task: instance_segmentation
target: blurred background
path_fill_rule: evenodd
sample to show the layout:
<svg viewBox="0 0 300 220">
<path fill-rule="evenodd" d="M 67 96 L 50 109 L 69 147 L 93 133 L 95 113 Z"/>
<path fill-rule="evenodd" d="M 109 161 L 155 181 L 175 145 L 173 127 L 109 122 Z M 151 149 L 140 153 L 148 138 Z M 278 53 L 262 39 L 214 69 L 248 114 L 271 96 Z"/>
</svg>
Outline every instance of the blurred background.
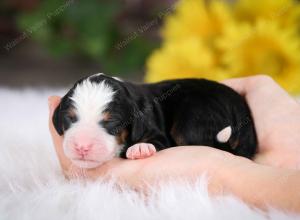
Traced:
<svg viewBox="0 0 300 220">
<path fill-rule="evenodd" d="M 261 74 L 267 74 L 271 76 L 292 94 L 299 94 L 300 90 L 300 6 L 299 1 L 291 0 L 189 0 L 84 0 L 0 0 L 0 87 L 26 88 L 31 87 L 64 87 L 73 83 L 81 77 L 94 73 L 100 72 L 139 82 L 144 81 L 153 82 L 165 79 L 176 78 L 194 77 L 221 80 L 228 78 Z"/>
</svg>

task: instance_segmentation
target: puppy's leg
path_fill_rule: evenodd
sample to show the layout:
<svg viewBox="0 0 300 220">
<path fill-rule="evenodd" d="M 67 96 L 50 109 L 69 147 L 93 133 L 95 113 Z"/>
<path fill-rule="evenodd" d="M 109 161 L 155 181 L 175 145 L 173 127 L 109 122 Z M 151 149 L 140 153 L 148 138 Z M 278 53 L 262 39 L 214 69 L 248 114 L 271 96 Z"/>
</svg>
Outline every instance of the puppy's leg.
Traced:
<svg viewBox="0 0 300 220">
<path fill-rule="evenodd" d="M 155 146 L 153 144 L 147 143 L 138 143 L 128 148 L 126 153 L 126 157 L 129 159 L 141 159 L 149 157 L 155 154 L 156 150 Z"/>
</svg>

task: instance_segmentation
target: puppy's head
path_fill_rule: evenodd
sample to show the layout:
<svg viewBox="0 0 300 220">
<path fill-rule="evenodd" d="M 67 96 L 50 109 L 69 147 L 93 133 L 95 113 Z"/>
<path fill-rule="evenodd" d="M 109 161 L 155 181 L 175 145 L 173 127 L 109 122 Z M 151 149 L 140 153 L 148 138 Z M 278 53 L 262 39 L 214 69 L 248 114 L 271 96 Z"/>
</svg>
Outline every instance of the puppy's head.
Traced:
<svg viewBox="0 0 300 220">
<path fill-rule="evenodd" d="M 122 82 L 115 78 L 109 77 L 102 74 L 98 74 L 79 80 L 69 92 L 62 98 L 61 102 L 54 112 L 53 119 L 53 123 L 59 135 L 64 135 L 63 149 L 66 156 L 76 165 L 83 168 L 94 168 L 116 156 L 118 156 L 124 144 L 127 132 L 122 125 L 123 121 L 127 114 L 131 111 L 130 106 L 126 101 L 126 92 Z M 122 109 L 122 111 L 115 111 L 118 109 Z"/>
</svg>

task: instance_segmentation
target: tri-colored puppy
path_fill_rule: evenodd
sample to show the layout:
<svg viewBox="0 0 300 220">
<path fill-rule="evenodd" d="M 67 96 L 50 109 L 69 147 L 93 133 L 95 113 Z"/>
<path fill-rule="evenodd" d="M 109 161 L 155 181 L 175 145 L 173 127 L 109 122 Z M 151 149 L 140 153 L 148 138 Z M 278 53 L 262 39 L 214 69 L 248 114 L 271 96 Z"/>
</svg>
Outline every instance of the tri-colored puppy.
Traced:
<svg viewBox="0 0 300 220">
<path fill-rule="evenodd" d="M 250 111 L 243 97 L 225 85 L 203 79 L 192 79 L 172 80 L 151 84 L 138 84 L 122 81 L 117 78 L 107 76 L 103 74 L 96 74 L 80 80 L 73 87 L 62 99 L 60 104 L 54 112 L 53 121 L 55 128 L 60 135 L 64 135 L 63 149 L 67 157 L 71 159 L 74 164 L 84 168 L 93 168 L 114 157 L 119 157 L 131 159 L 139 159 L 149 157 L 157 151 L 175 146 L 186 145 L 203 145 L 218 148 L 242 156 L 250 158 L 256 153 L 257 140 L 254 125 Z"/>
</svg>

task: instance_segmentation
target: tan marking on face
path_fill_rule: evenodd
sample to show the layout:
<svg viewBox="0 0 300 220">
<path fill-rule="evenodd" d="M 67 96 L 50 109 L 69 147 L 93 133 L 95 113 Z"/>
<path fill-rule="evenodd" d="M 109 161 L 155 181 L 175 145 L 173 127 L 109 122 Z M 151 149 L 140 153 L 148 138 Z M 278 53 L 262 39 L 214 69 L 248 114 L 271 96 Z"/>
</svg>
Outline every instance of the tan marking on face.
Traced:
<svg viewBox="0 0 300 220">
<path fill-rule="evenodd" d="M 125 129 L 123 129 L 120 133 L 119 135 L 118 133 L 117 139 L 117 143 L 120 145 L 124 144 L 128 135 L 128 131 Z"/>
<path fill-rule="evenodd" d="M 68 111 L 68 115 L 71 117 L 76 117 L 76 113 L 74 108 L 69 108 Z"/>
<path fill-rule="evenodd" d="M 73 107 L 69 107 L 71 108 L 68 108 L 66 113 L 69 118 L 76 118 L 76 113 L 74 108 Z M 65 131 L 64 123 L 62 126 L 64 131 Z"/>
<path fill-rule="evenodd" d="M 104 122 L 105 121 L 109 121 L 107 120 L 111 119 L 111 114 L 107 111 L 102 114 Z"/>
</svg>

